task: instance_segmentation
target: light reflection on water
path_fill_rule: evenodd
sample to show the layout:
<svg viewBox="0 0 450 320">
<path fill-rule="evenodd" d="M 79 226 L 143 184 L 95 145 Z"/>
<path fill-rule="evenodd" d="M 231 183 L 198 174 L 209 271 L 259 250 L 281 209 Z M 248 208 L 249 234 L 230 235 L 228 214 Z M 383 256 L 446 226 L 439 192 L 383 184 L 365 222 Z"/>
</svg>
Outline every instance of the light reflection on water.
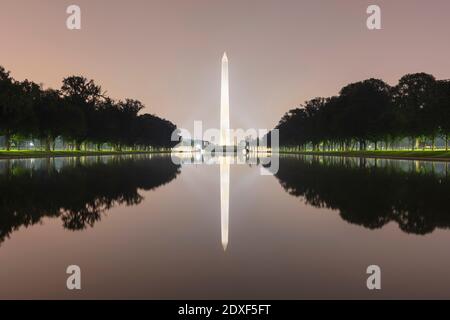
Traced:
<svg viewBox="0 0 450 320">
<path fill-rule="evenodd" d="M 280 171 L 274 177 L 260 176 L 258 157 L 244 158 L 239 165 L 234 157 L 219 157 L 205 161 L 204 157 L 184 155 L 180 165 L 174 164 L 170 156 L 135 155 L 123 156 L 13 160 L 0 160 L 0 298 L 163 298 L 193 299 L 202 298 L 311 298 L 448 297 L 450 259 L 448 252 L 450 217 L 447 201 L 450 190 L 447 163 L 395 160 L 301 156 L 280 157 Z M 83 272 L 83 290 L 75 295 L 65 289 L 65 266 L 73 263 L 81 265 Z M 383 273 L 383 290 L 376 295 L 365 288 L 365 267 L 373 263 L 381 265 Z"/>
<path fill-rule="evenodd" d="M 229 158 L 225 157 L 220 157 L 220 183 L 221 205 L 221 235 L 222 245 L 225 252 L 228 246 L 229 238 L 229 202 L 230 174 L 230 165 Z"/>
</svg>

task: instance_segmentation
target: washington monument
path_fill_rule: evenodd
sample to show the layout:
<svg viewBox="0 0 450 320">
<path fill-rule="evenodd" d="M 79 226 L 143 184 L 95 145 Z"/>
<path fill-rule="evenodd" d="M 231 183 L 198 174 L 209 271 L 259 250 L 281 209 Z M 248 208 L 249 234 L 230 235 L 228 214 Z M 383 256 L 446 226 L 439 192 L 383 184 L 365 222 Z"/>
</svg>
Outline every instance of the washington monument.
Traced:
<svg viewBox="0 0 450 320">
<path fill-rule="evenodd" d="M 229 84 L 228 63 L 228 59 L 225 51 L 222 58 L 222 64 L 221 87 L 221 111 L 220 115 L 221 117 L 220 121 L 221 125 L 220 138 L 220 146 L 231 146 L 230 131 L 229 108 Z"/>
<path fill-rule="evenodd" d="M 229 229 L 229 199 L 230 177 L 230 161 L 228 157 L 222 156 L 220 159 L 220 182 L 221 204 L 221 238 L 224 251 L 226 251 L 228 246 L 229 236 L 228 227 Z M 221 117 L 220 121 L 221 125 L 220 138 L 220 146 L 225 148 L 231 145 L 230 132 L 229 109 L 229 88 L 228 65 L 228 59 L 225 52 L 222 58 L 222 60 L 221 91 Z"/>
</svg>

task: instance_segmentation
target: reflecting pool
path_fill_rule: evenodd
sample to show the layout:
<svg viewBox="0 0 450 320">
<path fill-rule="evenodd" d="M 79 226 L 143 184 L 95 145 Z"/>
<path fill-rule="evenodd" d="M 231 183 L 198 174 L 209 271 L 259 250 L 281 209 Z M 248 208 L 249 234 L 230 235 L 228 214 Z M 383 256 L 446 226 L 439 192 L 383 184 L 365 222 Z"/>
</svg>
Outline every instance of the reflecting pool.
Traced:
<svg viewBox="0 0 450 320">
<path fill-rule="evenodd" d="M 228 157 L 206 159 L 200 155 L 134 155 L 93 157 L 10 160 L 0 160 L 0 298 L 51 298 L 213 299 L 406 298 L 450 298 L 450 211 L 448 205 L 450 190 L 449 164 L 444 162 L 308 156 L 280 156 L 278 172 L 274 175 L 261 175 L 266 163 L 262 158 L 235 159 Z M 366 288 L 366 267 L 374 264 L 380 266 L 382 273 L 382 290 L 372 292 Z M 66 287 L 66 267 L 77 264 L 82 269 L 82 290 L 70 292 Z"/>
</svg>

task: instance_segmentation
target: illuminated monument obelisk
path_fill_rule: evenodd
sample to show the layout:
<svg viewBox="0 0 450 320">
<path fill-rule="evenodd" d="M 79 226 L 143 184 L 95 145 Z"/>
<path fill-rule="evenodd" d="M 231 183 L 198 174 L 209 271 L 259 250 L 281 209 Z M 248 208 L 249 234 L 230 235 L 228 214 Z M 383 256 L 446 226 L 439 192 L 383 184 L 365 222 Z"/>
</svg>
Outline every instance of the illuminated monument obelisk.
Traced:
<svg viewBox="0 0 450 320">
<path fill-rule="evenodd" d="M 220 112 L 221 120 L 220 118 L 221 126 L 221 131 L 220 144 L 222 147 L 231 146 L 230 131 L 229 108 L 229 88 L 228 59 L 225 51 L 222 60 L 222 65 L 221 88 L 221 114 Z"/>
<path fill-rule="evenodd" d="M 228 158 L 225 155 L 220 157 L 220 182 L 221 204 L 221 238 L 224 251 L 226 251 L 228 244 L 229 213 L 229 197 L 230 175 L 230 163 Z M 226 53 L 224 53 L 222 60 L 221 98 L 221 130 L 220 147 L 225 148 L 231 146 L 230 135 L 229 108 L 229 89 L 228 66 L 228 59 Z"/>
</svg>

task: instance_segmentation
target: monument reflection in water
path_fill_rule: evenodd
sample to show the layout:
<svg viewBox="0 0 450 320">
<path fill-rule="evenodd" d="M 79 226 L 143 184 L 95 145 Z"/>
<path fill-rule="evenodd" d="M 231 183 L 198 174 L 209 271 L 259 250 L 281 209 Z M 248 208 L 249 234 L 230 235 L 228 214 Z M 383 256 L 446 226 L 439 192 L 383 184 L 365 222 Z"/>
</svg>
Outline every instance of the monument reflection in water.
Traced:
<svg viewBox="0 0 450 320">
<path fill-rule="evenodd" d="M 230 185 L 230 157 L 220 157 L 220 183 L 221 205 L 221 237 L 223 249 L 226 250 L 228 246 L 229 236 L 229 204 L 230 198 L 229 200 L 230 195 L 229 191 Z"/>
<path fill-rule="evenodd" d="M 152 190 L 173 180 L 180 174 L 182 165 L 199 164 L 217 166 L 219 171 L 221 230 L 221 240 L 224 250 L 228 248 L 229 238 L 230 194 L 230 167 L 234 165 L 260 165 L 260 157 L 255 153 L 248 155 L 241 154 L 216 156 L 195 153 L 175 155 L 180 165 L 174 164 L 169 156 L 116 156 L 22 160 L 0 160 L 0 192 L 2 199 L 0 206 L 0 242 L 21 226 L 30 226 L 37 223 L 44 217 L 61 218 L 64 228 L 71 230 L 82 230 L 93 225 L 101 219 L 101 215 L 116 205 L 139 205 L 143 200 L 137 189 Z M 373 229 L 380 228 L 391 221 L 397 222 L 402 230 L 409 233 L 424 234 L 431 232 L 436 228 L 450 228 L 450 216 L 447 200 L 450 193 L 450 181 L 447 163 L 355 158 L 300 156 L 281 156 L 280 169 L 275 176 L 285 191 L 311 206 L 336 210 L 345 221 Z"/>
<path fill-rule="evenodd" d="M 137 189 L 153 190 L 175 179 L 180 173 L 183 165 L 212 165 L 218 167 L 220 191 L 221 239 L 222 245 L 225 251 L 229 244 L 230 176 L 231 166 L 244 165 L 261 165 L 261 156 L 255 153 L 213 156 L 200 153 L 179 154 L 170 157 L 146 155 L 13 160 L 0 160 L 0 192 L 2 200 L 0 204 L 0 243 L 21 226 L 30 226 L 40 222 L 43 217 L 61 218 L 64 228 L 71 230 L 82 230 L 95 224 L 101 216 L 116 205 L 138 205 L 144 200 Z M 344 221 L 371 229 L 380 228 L 393 220 L 405 233 L 426 234 L 437 228 L 450 228 L 450 213 L 447 200 L 450 192 L 449 164 L 444 162 L 428 162 L 404 160 L 302 156 L 280 156 L 280 169 L 275 176 L 285 191 L 291 195 L 299 198 L 307 205 L 319 208 L 327 208 L 338 212 Z"/>
<path fill-rule="evenodd" d="M 229 243 L 230 191 L 230 170 L 231 165 L 258 165 L 260 162 L 260 156 L 264 157 L 264 153 L 250 152 L 244 152 L 245 150 L 241 148 L 237 148 L 238 152 L 210 153 L 197 152 L 191 153 L 176 153 L 173 157 L 174 163 L 179 163 L 185 165 L 191 164 L 200 165 L 210 165 L 219 166 L 220 176 L 220 198 L 221 230 L 221 240 L 224 251 L 226 251 Z"/>
<path fill-rule="evenodd" d="M 375 296 L 384 298 L 448 297 L 450 259 L 448 255 L 450 216 L 447 199 L 450 191 L 449 163 L 306 156 L 281 156 L 279 169 L 274 178 L 259 174 L 265 158 L 260 154 L 216 156 L 199 153 L 175 155 L 181 163 L 175 164 L 170 156 L 147 155 L 15 160 L 0 160 L 0 297 L 5 298 L 72 298 L 74 294 L 65 288 L 65 269 L 69 264 L 78 263 L 83 269 L 83 290 L 75 297 L 94 298 L 169 298 L 180 299 L 223 298 L 227 299 L 372 298 L 374 294 L 365 287 L 367 265 L 376 263 L 382 267 L 384 288 Z"/>
</svg>

